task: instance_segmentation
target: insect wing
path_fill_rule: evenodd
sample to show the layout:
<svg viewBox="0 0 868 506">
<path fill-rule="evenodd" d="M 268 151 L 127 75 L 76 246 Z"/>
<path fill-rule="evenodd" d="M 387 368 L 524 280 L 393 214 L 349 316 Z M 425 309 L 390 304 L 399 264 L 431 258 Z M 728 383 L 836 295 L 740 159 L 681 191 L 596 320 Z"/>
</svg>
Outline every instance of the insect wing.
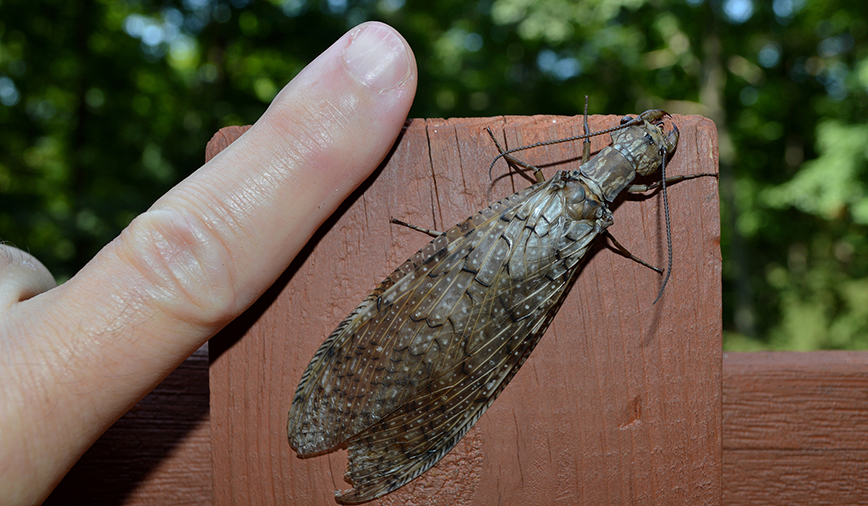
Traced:
<svg viewBox="0 0 868 506">
<path fill-rule="evenodd" d="M 571 220 L 564 214 L 563 181 L 573 176 L 560 172 L 548 181 L 532 186 L 486 208 L 432 241 L 387 278 L 324 342 L 305 371 L 289 412 L 288 428 L 291 444 L 301 455 L 323 451 L 348 440 L 350 462 L 347 475 L 355 488 L 340 498 L 343 502 L 362 502 L 400 487 L 429 468 L 456 444 L 495 399 L 528 356 L 554 316 L 586 250 L 601 228 L 594 220 Z"/>
</svg>

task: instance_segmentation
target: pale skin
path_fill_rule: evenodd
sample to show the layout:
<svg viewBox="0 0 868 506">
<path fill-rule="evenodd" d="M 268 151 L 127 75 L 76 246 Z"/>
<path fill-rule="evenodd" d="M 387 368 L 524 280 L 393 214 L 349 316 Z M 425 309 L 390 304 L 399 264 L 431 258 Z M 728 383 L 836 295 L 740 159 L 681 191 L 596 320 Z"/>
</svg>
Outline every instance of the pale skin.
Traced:
<svg viewBox="0 0 868 506">
<path fill-rule="evenodd" d="M 406 118 L 416 87 L 416 64 L 409 46 L 396 31 L 380 23 L 365 23 L 345 34 L 285 87 L 250 131 L 158 200 L 103 249 L 73 278 L 56 288 L 51 274 L 33 257 L 8 245 L 0 247 L 0 394 L 0 494 L 5 504 L 24 505 L 41 503 L 81 455 L 112 424 L 215 333 L 250 306 L 284 270 L 325 219 L 374 170 L 388 152 Z"/>
</svg>

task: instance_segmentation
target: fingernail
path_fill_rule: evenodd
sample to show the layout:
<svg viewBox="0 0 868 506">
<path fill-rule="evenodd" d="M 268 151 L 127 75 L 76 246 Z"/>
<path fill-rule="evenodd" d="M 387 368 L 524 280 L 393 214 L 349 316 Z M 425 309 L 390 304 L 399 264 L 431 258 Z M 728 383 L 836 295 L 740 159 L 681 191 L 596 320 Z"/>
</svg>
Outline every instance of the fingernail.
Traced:
<svg viewBox="0 0 868 506">
<path fill-rule="evenodd" d="M 344 61 L 348 68 L 365 84 L 385 91 L 395 87 L 407 78 L 409 74 L 409 57 L 402 41 L 393 30 L 378 24 L 367 24 L 360 27 L 356 33 L 352 35 L 352 41 L 343 54 Z"/>
</svg>

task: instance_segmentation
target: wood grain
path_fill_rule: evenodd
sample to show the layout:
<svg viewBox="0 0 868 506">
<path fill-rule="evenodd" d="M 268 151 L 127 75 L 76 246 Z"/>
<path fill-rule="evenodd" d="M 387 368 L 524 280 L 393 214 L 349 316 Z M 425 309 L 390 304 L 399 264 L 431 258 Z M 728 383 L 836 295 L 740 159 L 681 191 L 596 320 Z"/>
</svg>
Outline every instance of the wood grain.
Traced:
<svg viewBox="0 0 868 506">
<path fill-rule="evenodd" d="M 721 492 L 721 359 L 719 223 L 716 179 L 703 178 L 670 187 L 675 262 L 673 276 L 662 300 L 651 306 L 661 281 L 656 274 L 606 249 L 596 247 L 547 335 L 511 384 L 456 450 L 430 472 L 379 502 L 418 504 L 720 504 Z M 499 162 L 490 181 L 486 168 L 497 152 L 484 128 L 488 126 L 511 147 L 581 133 L 581 118 L 539 116 L 448 120 L 411 120 L 384 165 L 324 226 L 268 294 L 211 342 L 213 481 L 215 504 L 334 504 L 333 491 L 343 487 L 344 452 L 300 460 L 288 446 L 285 433 L 286 414 L 300 376 L 316 348 L 340 320 L 389 272 L 428 241 L 424 235 L 388 224 L 389 216 L 441 230 L 529 183 Z M 659 196 L 621 198 L 615 205 L 614 235 L 637 255 L 655 264 L 665 265 L 665 229 Z M 675 116 L 683 138 L 669 168 L 669 175 L 716 171 L 716 133 L 712 122 L 699 117 Z M 556 145 L 525 152 L 522 159 L 536 164 L 563 162 L 548 170 L 577 168 L 580 145 Z M 617 124 L 619 117 L 592 117 L 592 130 Z M 595 138 L 594 151 L 610 140 Z"/>
<path fill-rule="evenodd" d="M 868 504 L 868 457 L 865 446 L 868 439 L 868 352 L 826 352 L 796 353 L 779 352 L 773 353 L 727 353 L 723 359 L 723 504 L 729 506 L 752 505 L 813 505 Z M 54 492 L 46 504 L 120 504 L 132 506 L 174 504 L 211 504 L 210 425 L 201 410 L 208 403 L 206 362 L 201 350 L 183 365 L 101 438 Z M 479 457 L 469 461 L 454 460 L 448 468 L 471 478 L 465 481 L 473 483 L 480 470 L 479 438 L 465 438 L 463 453 Z M 441 471 L 436 478 L 444 484 L 450 473 Z M 437 494 L 435 479 L 430 494 Z M 199 419 L 193 431 L 188 424 Z"/>
<path fill-rule="evenodd" d="M 728 353 L 725 359 L 724 378 L 723 442 L 724 458 L 724 504 L 755 505 L 819 505 L 868 504 L 868 352 L 833 352 L 785 353 Z"/>
<path fill-rule="evenodd" d="M 208 402 L 208 352 L 206 346 L 197 351 L 162 382 L 154 391 L 139 402 L 110 428 L 85 454 L 61 482 L 44 504 L 49 505 L 129 505 L 146 506 L 179 505 L 211 505 L 211 447 Z"/>
</svg>

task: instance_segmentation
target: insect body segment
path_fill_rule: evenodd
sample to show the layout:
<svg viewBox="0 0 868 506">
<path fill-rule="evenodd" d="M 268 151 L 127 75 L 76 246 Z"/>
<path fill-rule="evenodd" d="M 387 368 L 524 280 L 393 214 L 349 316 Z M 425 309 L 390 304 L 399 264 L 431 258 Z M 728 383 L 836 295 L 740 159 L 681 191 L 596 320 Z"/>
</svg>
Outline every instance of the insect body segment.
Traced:
<svg viewBox="0 0 868 506">
<path fill-rule="evenodd" d="M 677 129 L 664 136 L 661 111 L 648 111 L 612 132 L 613 144 L 575 171 L 558 171 L 551 179 L 531 186 L 493 204 L 435 238 L 384 280 L 333 332 L 316 353 L 302 377 L 288 416 L 289 444 L 301 455 L 321 452 L 346 442 L 349 454 L 348 480 L 354 487 L 337 498 L 346 503 L 365 502 L 396 489 L 426 471 L 454 447 L 502 391 L 532 351 L 554 317 L 593 239 L 613 223 L 608 204 L 639 175 L 654 172 L 677 145 Z"/>
</svg>

